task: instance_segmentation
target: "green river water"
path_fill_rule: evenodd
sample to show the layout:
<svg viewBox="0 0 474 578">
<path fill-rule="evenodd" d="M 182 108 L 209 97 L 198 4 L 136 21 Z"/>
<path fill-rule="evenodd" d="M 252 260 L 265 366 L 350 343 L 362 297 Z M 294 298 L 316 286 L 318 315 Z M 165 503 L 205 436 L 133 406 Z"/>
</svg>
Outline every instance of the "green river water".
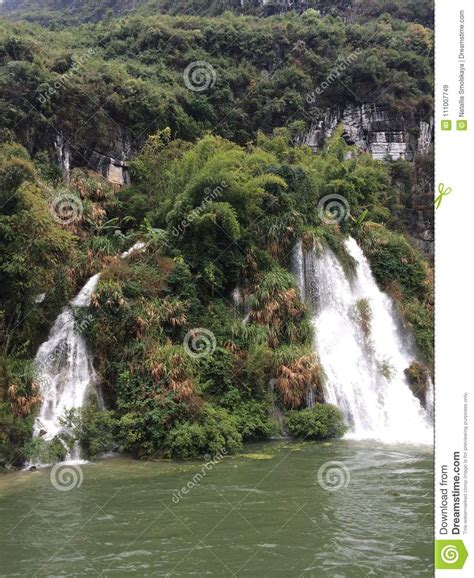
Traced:
<svg viewBox="0 0 474 578">
<path fill-rule="evenodd" d="M 187 494 L 177 495 L 204 468 L 201 462 L 180 463 L 171 461 L 140 462 L 118 457 L 76 467 L 73 478 L 66 479 L 65 471 L 44 469 L 34 472 L 17 472 L 0 476 L 0 576 L 185 576 L 294 577 L 433 576 L 432 556 L 433 458 L 430 448 L 413 446 L 387 446 L 373 442 L 339 440 L 326 443 L 294 443 L 283 441 L 247 446 L 243 454 L 227 457 L 208 469 Z M 336 461 L 332 473 L 327 461 Z M 68 483 L 75 487 L 65 492 Z"/>
</svg>

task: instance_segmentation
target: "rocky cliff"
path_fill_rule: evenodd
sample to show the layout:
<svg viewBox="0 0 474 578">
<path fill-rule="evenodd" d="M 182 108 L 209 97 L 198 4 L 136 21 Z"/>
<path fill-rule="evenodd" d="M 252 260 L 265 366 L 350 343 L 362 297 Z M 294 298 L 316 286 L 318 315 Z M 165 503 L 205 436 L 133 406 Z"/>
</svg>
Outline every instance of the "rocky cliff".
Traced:
<svg viewBox="0 0 474 578">
<path fill-rule="evenodd" d="M 327 109 L 318 117 L 312 120 L 309 131 L 301 137 L 300 141 L 309 146 L 316 152 L 331 135 L 338 124 L 342 123 L 345 129 L 344 136 L 348 143 L 354 144 L 360 149 L 370 153 L 376 160 L 413 160 L 417 154 L 425 154 L 429 151 L 433 138 L 433 116 L 423 117 L 414 114 L 408 116 L 398 115 L 384 107 L 374 105 L 364 104 L 360 106 L 348 106 L 342 110 Z"/>
<path fill-rule="evenodd" d="M 381 161 L 396 160 L 414 161 L 413 178 L 407 191 L 405 183 L 394 183 L 405 195 L 405 208 L 400 217 L 408 230 L 416 246 L 428 256 L 432 256 L 434 252 L 434 213 L 433 202 L 434 178 L 430 156 L 433 147 L 434 129 L 434 119 L 432 115 L 413 114 L 409 115 L 397 114 L 382 106 L 364 104 L 360 106 L 348 106 L 343 109 L 326 109 L 311 119 L 310 129 L 298 138 L 298 142 L 309 146 L 317 153 L 341 122 L 344 127 L 343 136 L 349 144 L 354 144 L 361 150 L 368 152 L 374 158 Z"/>
<path fill-rule="evenodd" d="M 100 150 L 84 147 L 84 145 L 70 140 L 61 134 L 57 135 L 54 142 L 56 157 L 64 180 L 68 182 L 71 169 L 75 167 L 85 167 L 99 173 L 110 182 L 118 186 L 122 186 L 130 183 L 129 172 L 129 161 L 136 151 L 132 145 L 126 129 L 117 129 L 111 132 L 110 137 L 106 145 L 102 145 Z"/>
<path fill-rule="evenodd" d="M 364 104 L 360 106 L 348 106 L 343 109 L 327 109 L 311 120 L 309 130 L 298 138 L 298 143 L 308 145 L 316 154 L 341 122 L 344 127 L 344 137 L 349 144 L 353 144 L 379 161 L 397 160 L 416 161 L 415 178 L 407 195 L 405 212 L 401 216 L 416 244 L 426 255 L 433 256 L 434 246 L 433 177 L 431 164 L 423 159 L 431 152 L 433 141 L 433 116 L 409 115 L 398 114 L 381 106 Z M 56 153 L 64 178 L 68 180 L 70 170 L 75 166 L 85 166 L 100 173 L 112 183 L 121 186 L 130 183 L 128 163 L 139 147 L 133 144 L 125 128 L 120 129 L 116 128 L 110 134 L 108 139 L 103 139 L 99 149 L 85 147 L 58 136 L 55 142 Z"/>
</svg>

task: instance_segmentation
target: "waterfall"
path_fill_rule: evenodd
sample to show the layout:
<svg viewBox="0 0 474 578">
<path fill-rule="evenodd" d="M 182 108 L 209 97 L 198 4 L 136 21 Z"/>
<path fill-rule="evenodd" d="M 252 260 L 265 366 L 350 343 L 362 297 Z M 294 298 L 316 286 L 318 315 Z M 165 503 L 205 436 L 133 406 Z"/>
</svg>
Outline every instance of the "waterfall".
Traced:
<svg viewBox="0 0 474 578">
<path fill-rule="evenodd" d="M 76 297 L 62 311 L 57 318 L 50 332 L 48 340 L 41 345 L 36 355 L 34 364 L 37 372 L 37 378 L 43 400 L 39 414 L 35 421 L 33 435 L 49 441 L 64 431 L 59 419 L 64 416 L 66 411 L 83 406 L 88 390 L 96 381 L 96 376 L 84 337 L 80 333 L 90 321 L 86 316 L 78 328 L 74 318 L 73 307 L 82 308 L 90 305 L 91 297 L 97 285 L 100 275 L 96 274 L 90 278 Z M 69 459 L 79 459 L 79 448 L 75 447 L 67 453 Z"/>
<path fill-rule="evenodd" d="M 48 442 L 60 434 L 69 434 L 59 422 L 68 410 L 80 408 L 84 405 L 87 395 L 93 393 L 97 396 L 99 407 L 104 406 L 99 392 L 92 389 L 96 381 L 96 375 L 88 348 L 82 333 L 92 321 L 92 317 L 84 316 L 79 323 L 74 318 L 74 308 L 84 308 L 90 305 L 92 295 L 100 278 L 100 272 L 90 278 L 75 298 L 63 309 L 54 322 L 47 341 L 40 346 L 34 361 L 42 399 L 42 404 L 34 425 L 33 437 L 41 437 Z M 139 242 L 122 254 L 120 258 L 126 258 L 145 247 L 145 243 Z M 80 449 L 77 445 L 67 452 L 67 460 L 75 460 L 80 458 Z"/>
<path fill-rule="evenodd" d="M 63 179 L 65 182 L 69 182 L 70 176 L 70 150 L 68 144 L 64 139 L 63 135 L 57 135 L 55 142 L 55 146 L 59 162 L 61 169 Z"/>
<path fill-rule="evenodd" d="M 325 400 L 341 409 L 350 428 L 349 436 L 358 439 L 378 439 L 389 442 L 432 443 L 432 437 L 429 412 L 424 409 L 409 388 L 404 372 L 415 357 L 409 336 L 405 335 L 391 299 L 379 289 L 371 272 L 370 266 L 361 249 L 352 237 L 344 243 L 348 252 L 357 264 L 354 279 L 349 279 L 333 252 L 327 248 L 320 257 L 312 250 L 304 253 L 301 242 L 297 244 L 293 256 L 293 266 L 302 296 L 313 311 L 312 321 L 315 333 L 315 349 L 323 369 L 325 381 Z"/>
<path fill-rule="evenodd" d="M 426 410 L 430 418 L 433 419 L 434 411 L 434 386 L 432 381 L 430 377 L 427 385 L 428 385 L 426 393 Z"/>
</svg>

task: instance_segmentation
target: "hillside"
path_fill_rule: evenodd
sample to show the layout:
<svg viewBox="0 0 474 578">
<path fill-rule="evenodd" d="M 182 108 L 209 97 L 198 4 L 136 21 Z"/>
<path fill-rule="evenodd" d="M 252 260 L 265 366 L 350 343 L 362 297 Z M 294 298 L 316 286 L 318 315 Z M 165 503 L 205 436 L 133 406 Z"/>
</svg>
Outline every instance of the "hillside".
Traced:
<svg viewBox="0 0 474 578">
<path fill-rule="evenodd" d="M 177 15 L 182 14 L 208 16 L 217 16 L 229 11 L 239 14 L 254 15 L 265 17 L 292 11 L 301 13 L 309 9 L 316 9 L 323 15 L 339 16 L 351 21 L 365 21 L 370 18 L 376 18 L 385 13 L 406 21 L 416 22 L 429 27 L 433 27 L 433 4 L 431 0 L 379 0 L 368 2 L 361 0 L 210 0 L 103 0 L 100 5 L 94 0 L 4 0 L 0 11 L 10 16 L 22 18 L 50 25 L 54 23 L 76 25 L 80 23 L 98 21 L 113 16 L 122 16 L 132 11 L 143 14 L 167 13 Z"/>
<path fill-rule="evenodd" d="M 351 345 L 373 370 L 370 395 L 387 386 L 393 374 L 415 410 L 418 402 L 409 391 L 404 370 L 425 407 L 433 350 L 432 269 L 422 252 L 432 253 L 433 30 L 419 22 L 419 4 L 385 3 L 339 3 L 335 15 L 311 9 L 264 16 L 238 14 L 206 4 L 205 15 L 164 14 L 172 3 L 142 3 L 130 14 L 119 16 L 129 3 L 101 3 L 100 14 L 91 2 L 52 3 L 21 20 L 23 3 L 0 30 L 0 174 L 2 213 L 0 220 L 0 338 L 3 349 L 0 368 L 0 443 L 7 460 L 18 465 L 35 456 L 43 462 L 64 457 L 65 446 L 79 444 L 90 458 L 115 447 L 139 457 L 165 456 L 194 457 L 216 449 L 219 444 L 236 451 L 244 440 L 267 439 L 282 430 L 277 415 L 308 409 L 325 401 L 325 371 L 312 340 L 316 307 L 291 271 L 294 246 L 305 248 L 301 259 L 310 272 L 324 255 L 344 298 L 355 300 L 344 322 L 360 336 Z M 350 281 L 366 260 L 372 272 L 370 291 L 382 289 L 393 299 L 396 320 L 411 345 L 410 356 L 401 355 L 400 336 L 394 331 L 387 346 L 391 355 L 359 344 L 370 335 L 372 312 L 365 299 L 352 295 Z M 81 352 L 81 391 L 96 392 L 96 399 L 83 399 L 71 415 L 53 415 L 65 421 L 70 440 L 56 436 L 63 426 L 51 418 L 46 400 L 77 385 L 77 367 L 64 357 L 71 348 Z M 204 327 L 204 342 L 213 345 L 211 359 L 190 355 L 187 346 Z M 341 414 L 326 403 L 323 420 L 339 436 L 345 429 Z M 312 412 L 287 418 L 295 431 L 312 426 Z M 42 342 L 54 354 L 38 367 L 36 355 Z M 336 198 L 336 219 L 327 219 L 325 201 Z M 120 259 L 138 241 L 144 251 Z M 391 314 L 381 305 L 375 315 L 379 323 Z M 63 336 L 62 318 L 74 326 Z M 392 351 L 399 365 L 390 366 Z"/>
</svg>

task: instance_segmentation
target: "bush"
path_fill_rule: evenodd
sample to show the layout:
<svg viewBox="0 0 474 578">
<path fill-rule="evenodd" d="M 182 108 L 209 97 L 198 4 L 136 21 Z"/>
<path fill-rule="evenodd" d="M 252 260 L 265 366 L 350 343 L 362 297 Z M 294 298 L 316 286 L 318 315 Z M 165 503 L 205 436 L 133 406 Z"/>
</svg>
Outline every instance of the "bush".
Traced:
<svg viewBox="0 0 474 578">
<path fill-rule="evenodd" d="M 65 446 L 58 437 L 53 438 L 52 440 L 48 441 L 41 437 L 34 437 L 24 446 L 24 458 L 33 462 L 38 462 L 42 464 L 52 464 L 62 461 L 66 458 L 67 450 Z"/>
<path fill-rule="evenodd" d="M 413 394 L 421 403 L 425 408 L 426 404 L 426 397 L 430 382 L 430 374 L 428 368 L 419 362 L 413 361 L 408 368 L 404 370 L 405 375 L 409 384 L 409 386 Z"/>
<path fill-rule="evenodd" d="M 347 430 L 341 411 L 337 407 L 327 404 L 318 404 L 314 407 L 299 411 L 289 411 L 285 417 L 285 426 L 287 430 L 292 436 L 318 440 L 332 438 L 338 438 L 343 436 Z"/>
<path fill-rule="evenodd" d="M 175 457 L 183 459 L 188 459 L 205 456 L 206 454 L 215 455 L 225 450 L 230 453 L 240 450 L 242 446 L 242 437 L 238 430 L 238 424 L 237 419 L 229 414 L 226 410 L 206 405 L 203 409 L 201 420 L 192 422 L 187 421 L 178 425 L 171 430 L 167 438 L 165 454 L 169 457 Z"/>
<path fill-rule="evenodd" d="M 27 458 L 25 446 L 31 441 L 34 417 L 31 415 L 26 418 L 15 416 L 12 410 L 10 403 L 0 401 L 0 464 L 7 463 L 16 466 L 21 466 Z"/>
<path fill-rule="evenodd" d="M 260 403 L 253 400 L 242 403 L 233 408 L 233 413 L 236 417 L 238 421 L 238 428 L 244 440 L 248 440 L 267 439 L 278 431 L 278 427 L 274 422 L 269 414 L 268 405 L 264 403 Z"/>
<path fill-rule="evenodd" d="M 384 290 L 396 283 L 401 287 L 406 298 L 417 298 L 422 300 L 430 297 L 431 287 L 430 287 L 428 271 L 421 254 L 415 249 L 403 235 L 369 223 L 363 229 L 358 239 L 370 263 L 374 276 Z"/>
<path fill-rule="evenodd" d="M 117 446 L 116 438 L 117 438 L 118 421 L 113 411 L 101 411 L 92 405 L 85 407 L 71 419 L 74 429 L 74 434 L 80 443 L 83 454 L 88 459 L 96 459 L 102 455 L 111 451 Z"/>
</svg>

